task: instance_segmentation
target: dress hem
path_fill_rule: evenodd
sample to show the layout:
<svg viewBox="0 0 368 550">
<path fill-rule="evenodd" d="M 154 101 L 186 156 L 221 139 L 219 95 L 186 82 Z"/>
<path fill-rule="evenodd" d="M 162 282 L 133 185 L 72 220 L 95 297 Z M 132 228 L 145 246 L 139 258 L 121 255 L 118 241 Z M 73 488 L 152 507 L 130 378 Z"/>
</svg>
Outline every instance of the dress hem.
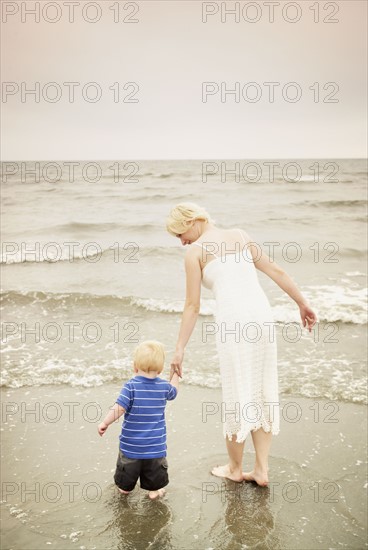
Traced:
<svg viewBox="0 0 368 550">
<path fill-rule="evenodd" d="M 261 427 L 267 433 L 271 432 L 273 436 L 274 435 L 278 435 L 281 430 L 277 427 L 271 426 L 267 423 L 260 423 L 251 428 L 246 429 L 248 430 L 243 430 L 236 432 L 231 432 L 225 431 L 223 435 L 225 439 L 227 438 L 231 441 L 235 434 L 237 443 L 241 443 L 245 441 L 250 432 L 259 430 Z"/>
</svg>

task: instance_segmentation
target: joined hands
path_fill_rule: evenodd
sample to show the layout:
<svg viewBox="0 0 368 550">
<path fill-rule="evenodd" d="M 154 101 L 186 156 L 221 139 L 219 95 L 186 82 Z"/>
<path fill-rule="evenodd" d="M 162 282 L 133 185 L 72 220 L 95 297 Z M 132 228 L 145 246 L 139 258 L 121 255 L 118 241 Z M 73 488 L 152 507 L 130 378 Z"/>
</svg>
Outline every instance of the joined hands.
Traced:
<svg viewBox="0 0 368 550">
<path fill-rule="evenodd" d="M 170 374 L 170 381 L 174 374 L 178 374 L 179 377 L 182 378 L 182 364 L 184 356 L 184 350 L 176 350 L 173 358 L 170 365 L 171 369 Z"/>
</svg>

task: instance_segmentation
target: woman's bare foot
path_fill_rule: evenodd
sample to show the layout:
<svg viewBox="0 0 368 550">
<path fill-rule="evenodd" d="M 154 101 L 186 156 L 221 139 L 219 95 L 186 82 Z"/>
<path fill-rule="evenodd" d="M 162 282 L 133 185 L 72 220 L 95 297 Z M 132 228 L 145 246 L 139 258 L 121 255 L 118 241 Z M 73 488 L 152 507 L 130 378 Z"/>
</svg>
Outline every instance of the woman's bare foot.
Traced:
<svg viewBox="0 0 368 550">
<path fill-rule="evenodd" d="M 162 488 L 156 491 L 149 491 L 148 495 L 151 500 L 154 500 L 165 495 L 165 491 L 166 492 L 164 488 Z"/>
<path fill-rule="evenodd" d="M 120 493 L 125 495 L 130 494 L 130 491 L 125 491 L 119 488 L 118 489 Z"/>
<path fill-rule="evenodd" d="M 246 481 L 252 481 L 256 482 L 259 486 L 266 487 L 267 487 L 269 482 L 268 477 L 268 473 L 266 472 L 262 472 L 254 470 L 253 471 L 245 473 L 243 473 L 243 479 Z"/>
<path fill-rule="evenodd" d="M 240 471 L 231 471 L 230 468 L 229 464 L 228 464 L 224 466 L 218 466 L 214 467 L 211 471 L 212 475 L 219 477 L 226 478 L 236 482 L 242 482 L 244 478 L 244 473 Z"/>
</svg>

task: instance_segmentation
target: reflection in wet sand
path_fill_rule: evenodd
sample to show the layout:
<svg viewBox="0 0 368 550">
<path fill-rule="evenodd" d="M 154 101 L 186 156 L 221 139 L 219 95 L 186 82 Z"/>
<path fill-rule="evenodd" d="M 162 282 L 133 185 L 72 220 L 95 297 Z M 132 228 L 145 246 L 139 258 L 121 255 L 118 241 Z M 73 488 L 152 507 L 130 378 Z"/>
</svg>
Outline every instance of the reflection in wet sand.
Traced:
<svg viewBox="0 0 368 550">
<path fill-rule="evenodd" d="M 221 489 L 222 500 L 226 500 L 224 516 L 216 522 L 211 533 L 211 537 L 217 548 L 235 549 L 248 547 L 253 548 L 258 544 L 260 548 L 268 550 L 281 548 L 281 544 L 275 533 L 275 510 L 271 509 L 269 501 L 271 492 L 269 488 L 260 488 L 254 483 L 235 483 L 231 481 L 223 481 Z"/>
<path fill-rule="evenodd" d="M 112 514 L 112 520 L 110 526 L 115 532 L 115 543 L 117 543 L 117 550 L 133 550 L 150 547 L 151 549 L 170 548 L 170 532 L 169 527 L 172 522 L 172 513 L 170 508 L 166 503 L 164 499 L 158 499 L 152 502 L 148 497 L 146 491 L 141 491 L 138 486 L 128 497 L 121 495 L 114 489 L 114 494 L 108 504 L 111 508 Z"/>
</svg>

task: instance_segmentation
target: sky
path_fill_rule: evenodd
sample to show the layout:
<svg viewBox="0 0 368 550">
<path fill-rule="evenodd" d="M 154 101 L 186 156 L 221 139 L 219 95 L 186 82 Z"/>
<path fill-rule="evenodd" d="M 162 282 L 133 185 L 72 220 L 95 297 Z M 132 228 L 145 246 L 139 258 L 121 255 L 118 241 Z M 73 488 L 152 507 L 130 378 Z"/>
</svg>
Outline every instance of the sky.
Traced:
<svg viewBox="0 0 368 550">
<path fill-rule="evenodd" d="M 39 1 L 39 21 L 28 11 L 37 9 L 36 2 L 2 2 L 2 44 L 1 160 L 222 159 L 231 158 L 365 158 L 367 154 L 367 2 L 358 0 L 320 2 L 318 15 L 315 1 L 242 2 L 160 1 L 152 0 L 132 2 L 103 0 L 99 2 L 77 1 L 73 3 L 64 0 L 59 2 Z M 38 86 L 39 98 L 25 92 Z M 271 83 L 275 83 L 274 100 L 270 100 Z M 231 9 L 240 9 L 236 15 L 230 13 Z M 275 11 L 272 21 L 270 3 Z M 73 86 L 74 101 L 69 94 Z M 237 89 L 237 94 L 225 93 Z"/>
</svg>

